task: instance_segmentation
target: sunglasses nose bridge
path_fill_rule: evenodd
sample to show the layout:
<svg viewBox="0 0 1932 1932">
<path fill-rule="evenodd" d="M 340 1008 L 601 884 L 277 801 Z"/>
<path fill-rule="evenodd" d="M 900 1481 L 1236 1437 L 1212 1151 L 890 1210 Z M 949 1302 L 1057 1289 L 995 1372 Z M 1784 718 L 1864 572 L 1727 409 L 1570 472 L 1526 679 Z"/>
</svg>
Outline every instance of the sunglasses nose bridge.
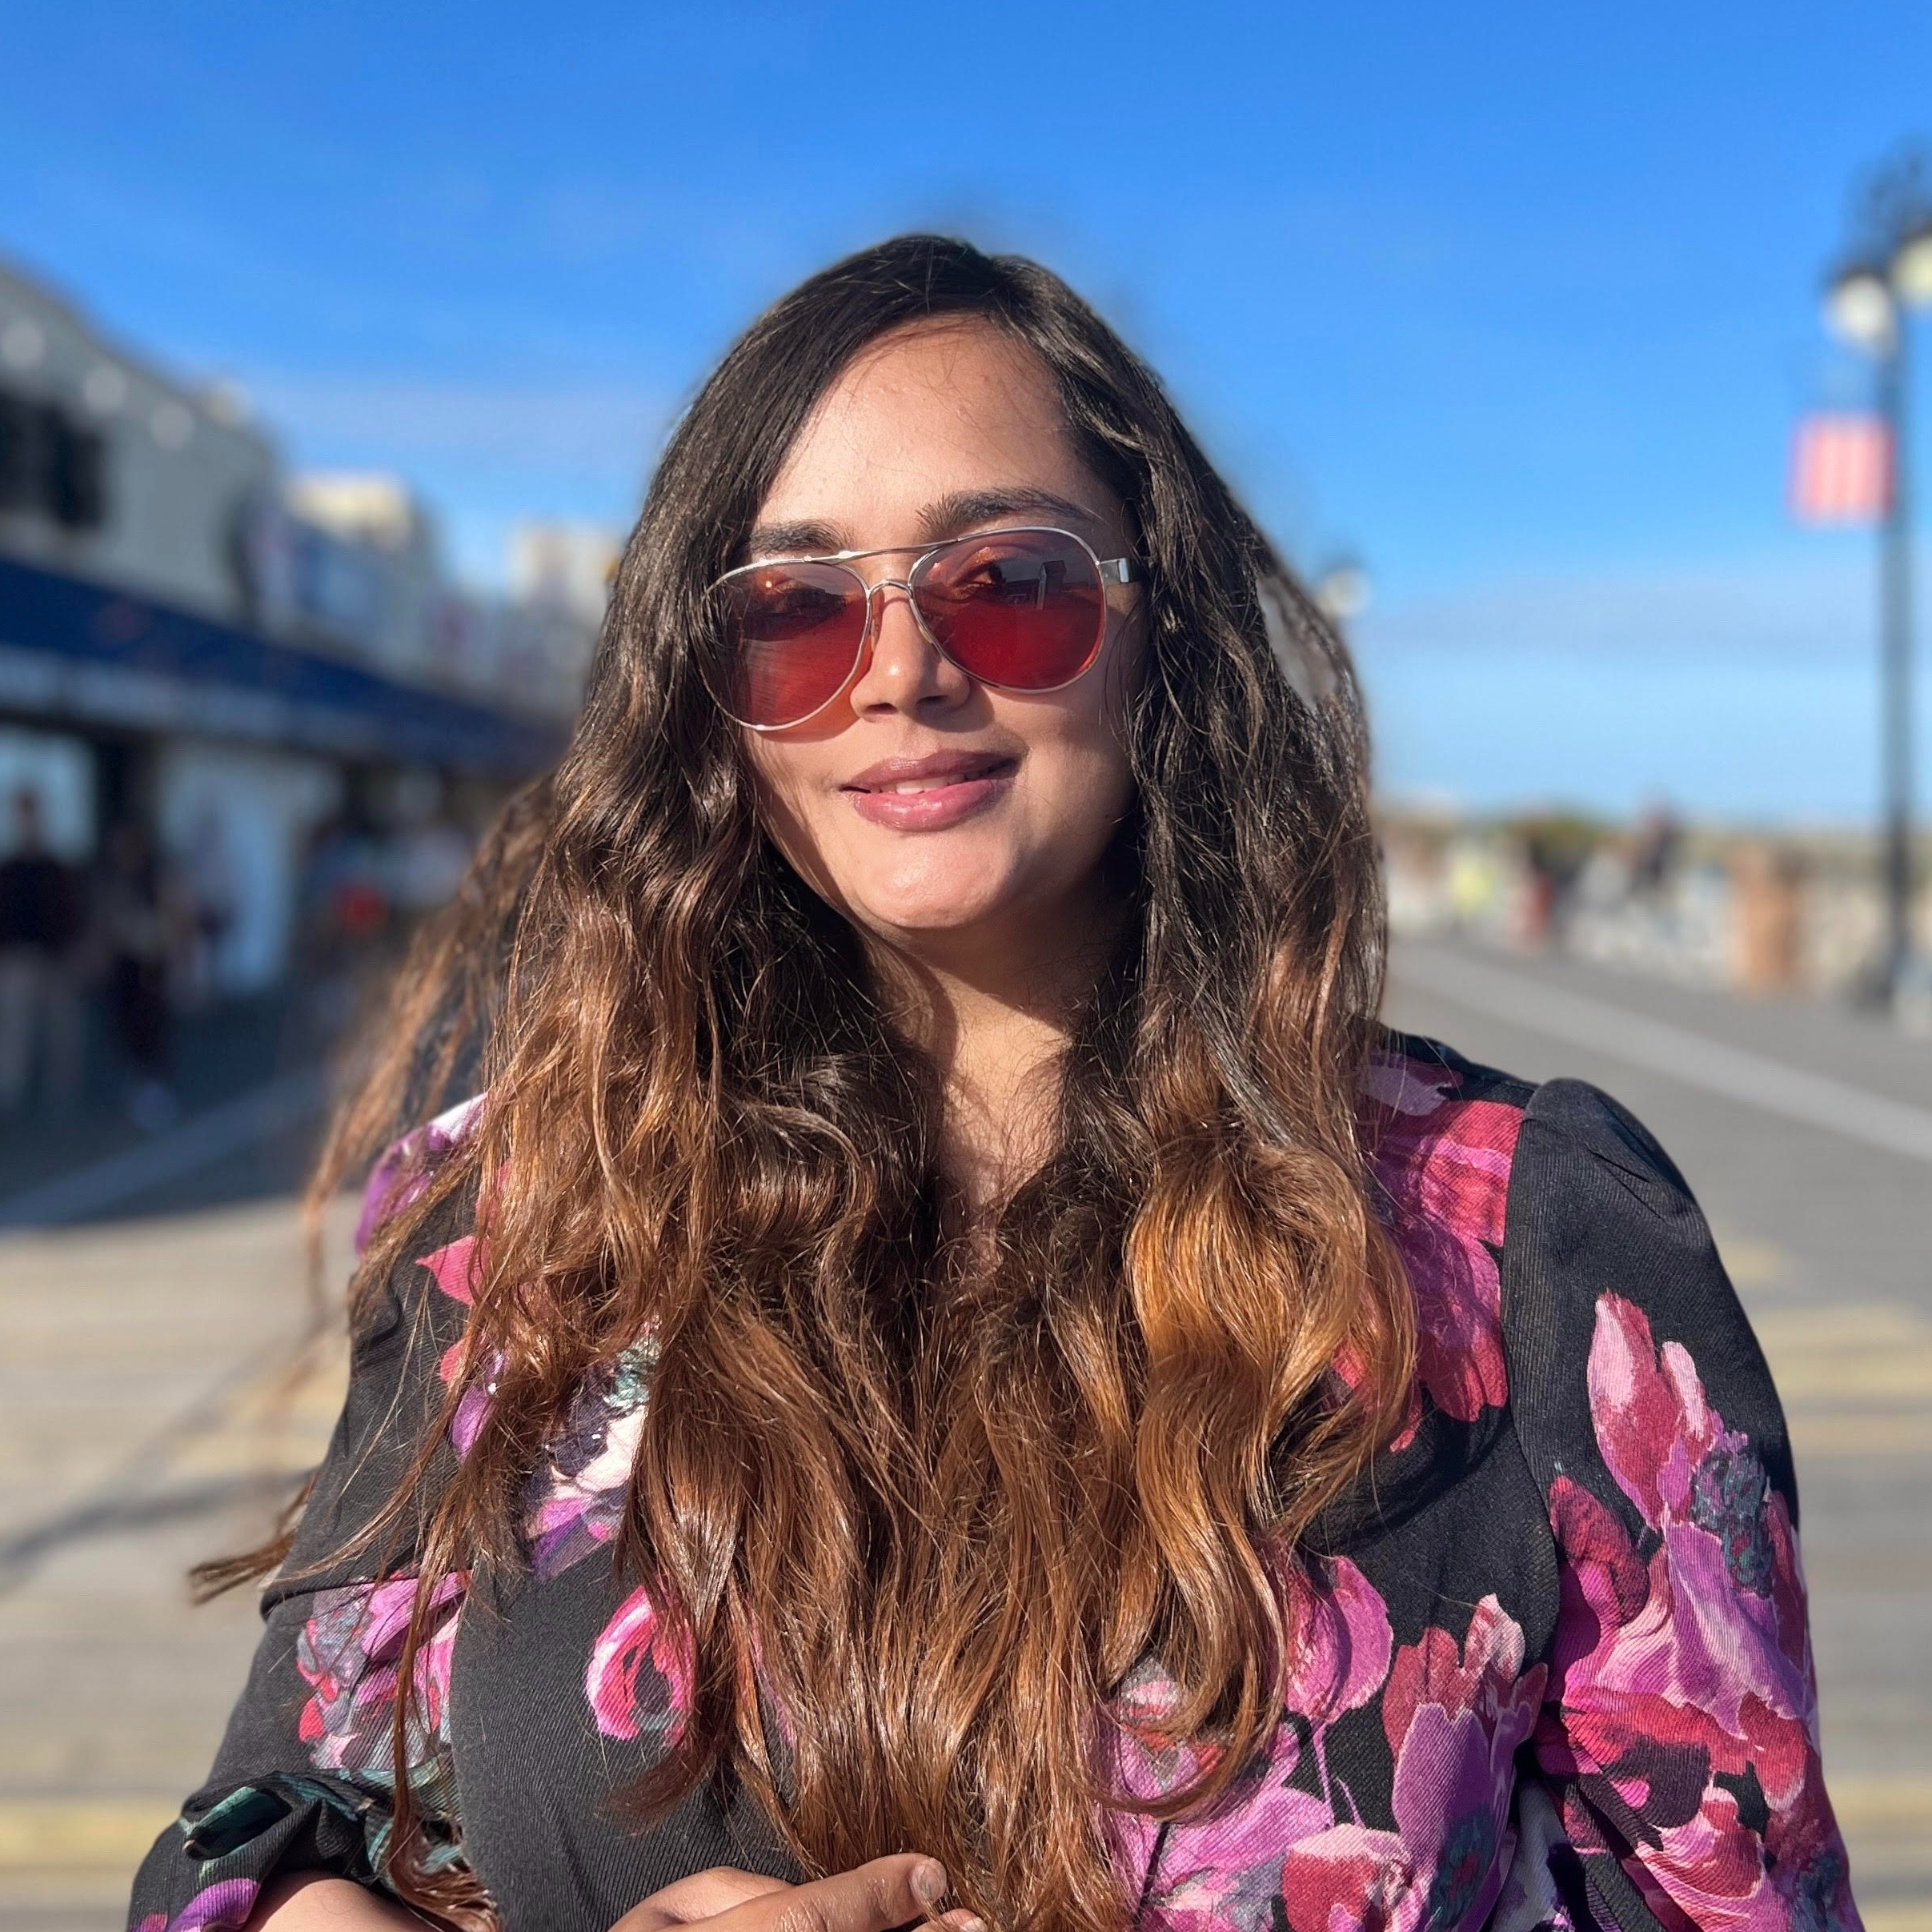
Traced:
<svg viewBox="0 0 1932 1932">
<path fill-rule="evenodd" d="M 929 644 L 936 646 L 912 586 L 906 578 L 883 577 L 864 583 L 866 619 L 864 643 L 868 646 L 876 643 L 880 624 L 884 622 L 884 603 L 882 594 L 894 590 L 902 593 L 921 636 Z M 876 595 L 880 599 L 875 604 Z"/>
</svg>

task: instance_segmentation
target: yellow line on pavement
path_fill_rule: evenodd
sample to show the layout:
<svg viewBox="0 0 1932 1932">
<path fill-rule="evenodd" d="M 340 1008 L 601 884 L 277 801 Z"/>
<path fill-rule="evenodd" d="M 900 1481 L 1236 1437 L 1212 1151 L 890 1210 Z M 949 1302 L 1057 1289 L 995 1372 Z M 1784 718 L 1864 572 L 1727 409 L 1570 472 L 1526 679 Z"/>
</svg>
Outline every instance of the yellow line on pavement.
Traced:
<svg viewBox="0 0 1932 1932">
<path fill-rule="evenodd" d="M 1791 1445 L 1801 1461 L 1806 1457 L 1886 1457 L 1932 1456 L 1932 1413 L 1852 1413 L 1796 1409 L 1788 1413 Z"/>
<path fill-rule="evenodd" d="M 1827 1790 L 1839 1822 L 1849 1829 L 1870 1830 L 1918 1829 L 1923 1831 L 1932 1849 L 1932 1777 L 1906 1775 L 1895 1777 L 1848 1773 L 1826 1776 Z"/>
<path fill-rule="evenodd" d="M 0 1870 L 111 1866 L 124 1869 L 130 1877 L 159 1833 L 178 1814 L 177 1798 L 0 1798 Z"/>
<path fill-rule="evenodd" d="M 1918 1902 L 1885 1902 L 1860 1904 L 1860 1914 L 1866 1932 L 1932 1932 L 1932 1901 Z"/>
</svg>

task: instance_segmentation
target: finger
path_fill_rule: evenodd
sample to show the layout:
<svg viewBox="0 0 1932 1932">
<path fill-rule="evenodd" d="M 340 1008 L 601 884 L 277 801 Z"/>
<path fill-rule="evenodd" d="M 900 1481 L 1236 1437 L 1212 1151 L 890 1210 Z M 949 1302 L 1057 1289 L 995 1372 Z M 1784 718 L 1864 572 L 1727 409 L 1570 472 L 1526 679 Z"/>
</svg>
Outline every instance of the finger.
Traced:
<svg viewBox="0 0 1932 1932">
<path fill-rule="evenodd" d="M 618 1922 L 611 1932 L 657 1932 L 712 1918 L 772 1893 L 792 1889 L 780 1880 L 735 1868 L 714 1867 L 695 1874 L 656 1891 Z"/>
<path fill-rule="evenodd" d="M 924 1922 L 944 1894 L 948 1882 L 943 1866 L 920 1854 L 901 1854 L 876 1859 L 855 1869 L 794 1888 L 782 1898 L 755 1900 L 717 1921 L 715 1932 L 888 1932 L 908 1924 Z"/>
</svg>

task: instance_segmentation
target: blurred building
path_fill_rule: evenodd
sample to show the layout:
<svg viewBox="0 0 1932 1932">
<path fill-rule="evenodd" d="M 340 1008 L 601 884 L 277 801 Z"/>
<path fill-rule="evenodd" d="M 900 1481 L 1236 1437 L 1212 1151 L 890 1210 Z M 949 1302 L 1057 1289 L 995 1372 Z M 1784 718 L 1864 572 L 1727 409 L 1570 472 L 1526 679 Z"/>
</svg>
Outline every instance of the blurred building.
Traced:
<svg viewBox="0 0 1932 1932">
<path fill-rule="evenodd" d="M 399 478 L 367 473 L 291 475 L 237 391 L 187 384 L 104 335 L 69 303 L 19 270 L 0 263 L 0 795 L 28 784 L 42 797 L 50 834 L 71 857 L 88 858 L 115 821 L 140 820 L 184 870 L 226 879 L 236 905 L 218 977 L 230 991 L 270 983 L 287 964 L 306 856 L 332 820 L 380 821 L 391 799 L 425 795 L 483 800 L 554 756 L 579 697 L 601 611 L 595 545 L 581 531 L 535 543 L 526 571 L 520 539 L 509 597 L 476 596 L 449 581 L 434 517 Z"/>
</svg>

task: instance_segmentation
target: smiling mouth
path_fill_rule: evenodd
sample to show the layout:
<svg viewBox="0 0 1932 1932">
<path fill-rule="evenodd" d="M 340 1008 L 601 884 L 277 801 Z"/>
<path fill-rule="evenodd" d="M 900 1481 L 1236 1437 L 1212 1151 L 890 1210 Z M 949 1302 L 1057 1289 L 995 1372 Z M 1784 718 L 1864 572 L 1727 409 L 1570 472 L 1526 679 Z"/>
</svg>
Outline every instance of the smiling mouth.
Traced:
<svg viewBox="0 0 1932 1932">
<path fill-rule="evenodd" d="M 978 781 L 1008 776 L 1016 768 L 1017 760 L 1012 757 L 988 754 L 972 756 L 951 756 L 919 760 L 888 760 L 860 774 L 840 788 L 847 792 L 873 796 L 915 796 Z"/>
</svg>

